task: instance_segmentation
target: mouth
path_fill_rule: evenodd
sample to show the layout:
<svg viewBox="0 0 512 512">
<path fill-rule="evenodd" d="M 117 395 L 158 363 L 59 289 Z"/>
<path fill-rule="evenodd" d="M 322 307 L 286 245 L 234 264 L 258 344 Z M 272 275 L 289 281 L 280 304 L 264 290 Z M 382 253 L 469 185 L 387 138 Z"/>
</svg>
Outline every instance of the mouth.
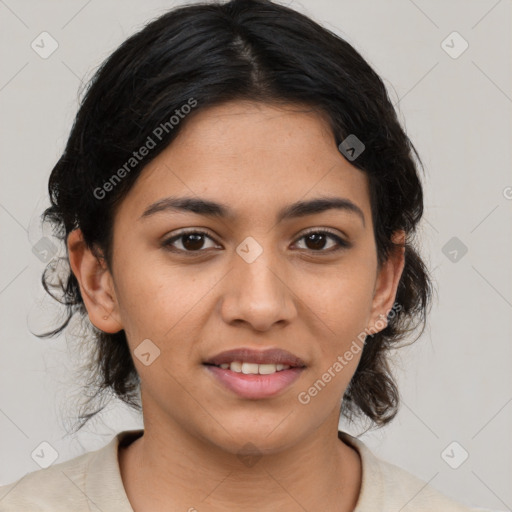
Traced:
<svg viewBox="0 0 512 512">
<path fill-rule="evenodd" d="M 215 365 L 208 363 L 203 363 L 208 366 L 213 366 L 233 372 L 237 373 L 241 373 L 245 375 L 268 375 L 292 368 L 292 366 L 283 364 L 277 364 L 267 363 L 261 364 L 238 361 L 233 361 L 230 363 L 223 363 L 219 365 Z"/>
<path fill-rule="evenodd" d="M 297 379 L 306 367 L 303 360 L 291 353 L 280 349 L 274 349 L 263 351 L 248 349 L 236 349 L 223 352 L 203 363 L 211 376 L 225 388 L 243 398 L 252 399 L 261 399 L 275 396 L 283 391 Z"/>
<path fill-rule="evenodd" d="M 283 349 L 278 349 L 256 350 L 248 348 L 238 348 L 222 352 L 205 361 L 204 364 L 217 366 L 228 365 L 231 370 L 231 365 L 238 362 L 243 365 L 240 370 L 236 364 L 231 371 L 242 371 L 245 365 L 246 373 L 254 373 L 254 366 L 249 365 L 268 366 L 272 366 L 305 367 L 305 362 L 299 357 Z"/>
</svg>

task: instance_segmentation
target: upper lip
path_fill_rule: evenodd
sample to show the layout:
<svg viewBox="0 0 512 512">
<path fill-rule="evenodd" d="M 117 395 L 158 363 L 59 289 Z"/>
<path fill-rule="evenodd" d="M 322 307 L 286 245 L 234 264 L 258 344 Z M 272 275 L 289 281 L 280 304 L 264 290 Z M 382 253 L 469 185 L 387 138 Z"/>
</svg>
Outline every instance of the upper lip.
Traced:
<svg viewBox="0 0 512 512">
<path fill-rule="evenodd" d="M 248 348 L 238 348 L 222 352 L 205 361 L 204 364 L 218 365 L 235 361 L 260 364 L 279 364 L 288 365 L 292 367 L 305 367 L 306 365 L 302 359 L 295 355 L 283 349 L 278 349 L 256 350 Z"/>
</svg>

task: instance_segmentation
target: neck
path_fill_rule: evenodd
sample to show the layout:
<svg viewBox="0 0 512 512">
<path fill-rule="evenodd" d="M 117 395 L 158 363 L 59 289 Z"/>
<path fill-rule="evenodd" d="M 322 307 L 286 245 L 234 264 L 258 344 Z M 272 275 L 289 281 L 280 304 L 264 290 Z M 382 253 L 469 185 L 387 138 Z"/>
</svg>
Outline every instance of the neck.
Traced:
<svg viewBox="0 0 512 512">
<path fill-rule="evenodd" d="M 337 424 L 322 426 L 304 439 L 278 453 L 252 454 L 228 453 L 210 442 L 191 435 L 175 425 L 171 426 L 167 423 L 165 429 L 146 424 L 144 435 L 126 447 L 119 447 L 119 461 L 123 483 L 134 512 L 142 512 L 146 510 L 173 509 L 211 511 L 239 510 L 263 512 L 279 510 L 284 512 L 302 510 L 353 511 L 359 495 L 361 483 L 361 464 L 357 451 L 338 438 Z"/>
</svg>

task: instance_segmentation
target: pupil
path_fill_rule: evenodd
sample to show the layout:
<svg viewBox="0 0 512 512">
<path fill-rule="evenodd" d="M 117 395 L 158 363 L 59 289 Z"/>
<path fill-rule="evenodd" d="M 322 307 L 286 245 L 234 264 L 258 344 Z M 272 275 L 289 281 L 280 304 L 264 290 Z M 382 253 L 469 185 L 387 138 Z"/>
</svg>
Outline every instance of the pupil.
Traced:
<svg viewBox="0 0 512 512">
<path fill-rule="evenodd" d="M 185 234 L 184 237 L 183 246 L 188 250 L 197 250 L 201 248 L 204 242 L 202 241 L 203 235 L 199 234 Z M 192 243 L 189 243 L 190 240 L 192 240 Z"/>
<path fill-rule="evenodd" d="M 312 241 L 313 243 L 313 247 L 307 247 L 310 248 L 317 249 L 321 249 L 324 247 L 325 243 L 325 239 L 326 235 L 321 233 L 315 233 L 311 234 L 306 237 L 306 241 Z"/>
<path fill-rule="evenodd" d="M 188 250 L 192 251 L 201 249 L 204 242 L 203 239 L 203 235 L 199 234 L 187 234 L 183 236 L 183 246 Z M 308 248 L 313 249 L 320 249 L 324 248 L 326 235 L 321 233 L 314 233 L 306 236 Z"/>
</svg>

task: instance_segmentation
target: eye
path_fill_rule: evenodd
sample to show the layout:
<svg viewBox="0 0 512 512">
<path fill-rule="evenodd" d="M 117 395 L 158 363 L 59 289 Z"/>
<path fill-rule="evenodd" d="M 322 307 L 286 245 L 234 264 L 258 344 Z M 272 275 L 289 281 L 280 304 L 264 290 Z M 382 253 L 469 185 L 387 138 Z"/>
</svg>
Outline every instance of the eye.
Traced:
<svg viewBox="0 0 512 512">
<path fill-rule="evenodd" d="M 310 246 L 305 248 L 311 252 L 325 252 L 330 253 L 351 247 L 350 243 L 334 233 L 328 230 L 323 229 L 323 230 L 314 229 L 309 231 L 297 240 L 303 240 Z M 334 244 L 327 250 L 325 250 L 325 245 L 328 239 L 334 240 Z"/>
<path fill-rule="evenodd" d="M 334 233 L 325 229 L 313 229 L 308 232 L 298 239 L 298 241 L 304 240 L 308 246 L 304 249 L 311 252 L 324 252 L 331 253 L 343 249 L 352 247 L 350 243 Z M 196 253 L 205 252 L 205 238 L 213 242 L 213 238 L 205 231 L 195 229 L 193 230 L 183 231 L 164 241 L 162 245 L 167 249 L 173 252 L 186 253 Z M 329 239 L 335 243 L 325 250 L 326 243 Z"/>
<path fill-rule="evenodd" d="M 207 232 L 198 230 L 191 230 L 189 231 L 183 231 L 169 239 L 163 242 L 163 246 L 174 252 L 203 252 L 204 244 L 204 239 L 205 237 L 212 241 L 213 241 L 212 237 Z M 181 248 L 175 246 L 175 242 L 179 241 Z"/>
</svg>

